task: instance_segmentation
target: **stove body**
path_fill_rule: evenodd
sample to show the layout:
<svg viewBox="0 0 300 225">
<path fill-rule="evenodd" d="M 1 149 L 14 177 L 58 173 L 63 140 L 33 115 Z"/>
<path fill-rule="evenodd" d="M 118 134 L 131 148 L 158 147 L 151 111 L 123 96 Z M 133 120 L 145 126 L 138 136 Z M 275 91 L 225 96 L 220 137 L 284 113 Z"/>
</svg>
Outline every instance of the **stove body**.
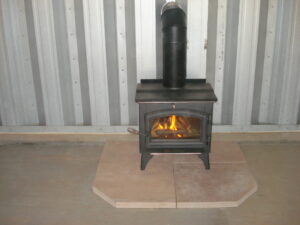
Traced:
<svg viewBox="0 0 300 225">
<path fill-rule="evenodd" d="M 202 79 L 197 79 L 193 80 L 186 80 L 186 84 L 183 88 L 177 89 L 171 89 L 164 87 L 161 80 L 143 80 L 138 84 L 136 94 L 136 102 L 139 103 L 139 130 L 140 132 L 139 139 L 141 158 L 141 169 L 144 170 L 148 161 L 156 154 L 198 154 L 203 161 L 206 169 L 210 169 L 209 156 L 211 141 L 213 103 L 217 100 L 215 95 L 211 86 Z"/>
</svg>

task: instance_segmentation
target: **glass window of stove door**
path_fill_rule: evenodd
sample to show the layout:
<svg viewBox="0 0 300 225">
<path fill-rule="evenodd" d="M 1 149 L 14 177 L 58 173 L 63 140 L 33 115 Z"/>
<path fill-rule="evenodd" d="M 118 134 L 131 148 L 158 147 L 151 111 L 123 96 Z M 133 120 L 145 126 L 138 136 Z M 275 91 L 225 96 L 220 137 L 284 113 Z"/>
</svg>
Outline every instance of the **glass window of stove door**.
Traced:
<svg viewBox="0 0 300 225">
<path fill-rule="evenodd" d="M 200 118 L 189 116 L 174 115 L 165 116 L 150 119 L 150 135 L 152 139 L 197 139 L 199 140 L 202 136 L 203 124 L 203 120 Z"/>
</svg>

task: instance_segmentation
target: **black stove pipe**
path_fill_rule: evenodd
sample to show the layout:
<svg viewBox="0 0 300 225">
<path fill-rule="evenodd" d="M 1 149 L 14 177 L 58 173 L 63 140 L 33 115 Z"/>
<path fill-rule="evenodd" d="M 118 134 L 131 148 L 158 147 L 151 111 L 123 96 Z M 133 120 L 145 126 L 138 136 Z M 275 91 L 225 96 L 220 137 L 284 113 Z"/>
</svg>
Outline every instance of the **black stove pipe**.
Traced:
<svg viewBox="0 0 300 225">
<path fill-rule="evenodd" d="M 163 6 L 161 15 L 163 38 L 163 86 L 170 88 L 180 88 L 185 85 L 186 73 L 186 47 L 187 43 L 186 30 L 186 15 L 183 9 L 175 2 L 168 2 Z"/>
</svg>

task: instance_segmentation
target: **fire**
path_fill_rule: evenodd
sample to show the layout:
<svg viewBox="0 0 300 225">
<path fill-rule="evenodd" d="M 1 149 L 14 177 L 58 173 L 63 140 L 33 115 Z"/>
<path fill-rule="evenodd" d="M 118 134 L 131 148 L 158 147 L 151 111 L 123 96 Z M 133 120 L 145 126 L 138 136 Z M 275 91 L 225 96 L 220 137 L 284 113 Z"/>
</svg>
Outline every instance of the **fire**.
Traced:
<svg viewBox="0 0 300 225">
<path fill-rule="evenodd" d="M 176 138 L 188 138 L 195 135 L 195 134 L 199 133 L 199 129 L 195 132 L 195 129 L 191 129 L 193 128 L 191 123 L 190 122 L 187 117 L 174 115 L 169 116 L 155 119 L 152 126 L 151 132 L 151 136 L 154 138 L 165 138 L 169 139 Z"/>
<path fill-rule="evenodd" d="M 169 118 L 171 118 L 171 124 L 169 129 L 172 130 L 177 130 L 176 121 L 176 117 L 177 116 L 173 115 Z"/>
</svg>

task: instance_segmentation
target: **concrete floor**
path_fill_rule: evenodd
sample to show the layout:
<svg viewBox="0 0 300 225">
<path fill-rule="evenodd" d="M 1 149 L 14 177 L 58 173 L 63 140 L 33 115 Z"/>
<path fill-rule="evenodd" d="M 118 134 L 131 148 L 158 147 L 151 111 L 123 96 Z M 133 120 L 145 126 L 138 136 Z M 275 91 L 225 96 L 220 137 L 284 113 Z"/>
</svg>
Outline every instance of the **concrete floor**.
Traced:
<svg viewBox="0 0 300 225">
<path fill-rule="evenodd" d="M 277 133 L 273 134 L 259 134 L 215 135 L 215 139 L 238 140 L 253 173 L 258 183 L 258 191 L 238 208 L 214 209 L 115 209 L 99 197 L 92 193 L 91 187 L 103 145 L 105 141 L 110 139 L 131 140 L 137 138 L 127 135 L 86 137 L 82 141 L 80 137 L 57 138 L 46 136 L 6 136 L 0 135 L 0 225 L 28 224 L 32 225 L 39 224 L 70 224 L 74 225 L 81 224 L 97 224 L 160 225 L 192 224 L 219 225 L 280 225 L 284 224 L 295 225 L 300 225 L 300 141 L 299 134 Z M 23 141 L 17 144 L 17 139 Z"/>
</svg>

